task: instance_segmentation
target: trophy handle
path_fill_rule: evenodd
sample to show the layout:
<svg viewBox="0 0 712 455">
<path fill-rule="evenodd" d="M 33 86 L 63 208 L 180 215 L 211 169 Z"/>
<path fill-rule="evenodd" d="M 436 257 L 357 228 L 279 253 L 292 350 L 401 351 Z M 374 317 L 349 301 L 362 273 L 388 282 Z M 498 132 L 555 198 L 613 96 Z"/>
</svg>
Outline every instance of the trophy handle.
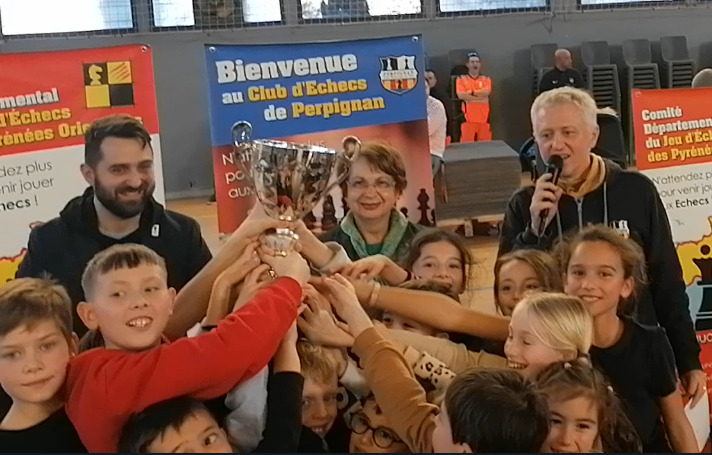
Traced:
<svg viewBox="0 0 712 455">
<path fill-rule="evenodd" d="M 253 129 L 250 123 L 246 121 L 237 121 L 232 127 L 232 133 L 233 145 L 236 147 L 241 147 L 245 145 L 251 141 L 252 129 Z"/>
<path fill-rule="evenodd" d="M 246 121 L 239 121 L 232 125 L 232 138 L 236 161 L 238 162 L 238 166 L 242 169 L 249 184 L 254 188 L 254 179 L 252 175 L 252 171 L 251 166 L 248 168 L 246 161 L 250 161 L 251 165 L 251 160 L 246 160 L 245 154 L 252 154 L 252 144 L 251 140 L 252 130 L 252 125 Z"/>
</svg>

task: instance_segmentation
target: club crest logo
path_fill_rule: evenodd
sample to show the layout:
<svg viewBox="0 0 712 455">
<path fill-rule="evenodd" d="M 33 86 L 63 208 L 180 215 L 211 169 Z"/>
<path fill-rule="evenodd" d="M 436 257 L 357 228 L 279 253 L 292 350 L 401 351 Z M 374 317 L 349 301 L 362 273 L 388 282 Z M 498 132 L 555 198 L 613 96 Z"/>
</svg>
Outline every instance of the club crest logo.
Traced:
<svg viewBox="0 0 712 455">
<path fill-rule="evenodd" d="M 390 92 L 401 95 L 410 91 L 417 85 L 418 77 L 418 72 L 415 65 L 415 55 L 403 55 L 399 56 L 380 57 L 381 69 L 379 76 L 383 87 Z"/>
</svg>

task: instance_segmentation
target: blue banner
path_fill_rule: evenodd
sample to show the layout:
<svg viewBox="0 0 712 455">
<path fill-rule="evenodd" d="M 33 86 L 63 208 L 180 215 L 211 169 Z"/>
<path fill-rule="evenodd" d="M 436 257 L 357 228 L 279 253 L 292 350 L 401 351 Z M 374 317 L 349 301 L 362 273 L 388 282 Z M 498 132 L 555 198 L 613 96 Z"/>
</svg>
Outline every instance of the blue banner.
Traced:
<svg viewBox="0 0 712 455">
<path fill-rule="evenodd" d="M 426 97 L 423 77 L 425 66 L 421 36 L 412 36 L 351 41 L 273 45 L 206 45 L 212 146 L 216 147 L 231 145 L 231 125 L 240 120 L 249 121 L 253 126 L 253 138 L 269 139 L 316 132 L 413 121 L 426 119 Z"/>
</svg>

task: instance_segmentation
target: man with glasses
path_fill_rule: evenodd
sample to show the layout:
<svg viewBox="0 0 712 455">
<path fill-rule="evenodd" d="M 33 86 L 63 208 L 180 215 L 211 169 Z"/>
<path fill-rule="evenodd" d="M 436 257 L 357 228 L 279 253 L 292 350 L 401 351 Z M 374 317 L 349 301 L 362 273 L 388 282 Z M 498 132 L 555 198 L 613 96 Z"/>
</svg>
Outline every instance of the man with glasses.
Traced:
<svg viewBox="0 0 712 455">
<path fill-rule="evenodd" d="M 487 141 L 492 139 L 492 135 L 489 120 L 490 107 L 489 100 L 492 89 L 492 82 L 490 78 L 481 74 L 481 63 L 479 54 L 475 51 L 468 54 L 467 59 L 468 74 L 458 77 L 456 84 L 456 95 L 462 102 L 462 109 L 465 116 L 465 121 L 461 126 L 461 142 Z"/>
</svg>

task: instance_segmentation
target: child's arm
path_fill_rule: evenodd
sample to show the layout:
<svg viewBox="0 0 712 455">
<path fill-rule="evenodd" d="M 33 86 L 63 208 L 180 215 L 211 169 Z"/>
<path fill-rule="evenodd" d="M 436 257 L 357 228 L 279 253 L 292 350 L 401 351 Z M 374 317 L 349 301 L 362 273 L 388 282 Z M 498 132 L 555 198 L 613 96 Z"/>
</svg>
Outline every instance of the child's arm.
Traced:
<svg viewBox="0 0 712 455">
<path fill-rule="evenodd" d="M 378 278 L 382 279 L 391 286 L 396 286 L 408 280 L 411 276 L 406 270 L 402 268 L 385 255 L 373 255 L 361 259 L 343 268 L 340 273 L 348 278 L 369 281 Z"/>
<path fill-rule="evenodd" d="M 262 440 L 254 451 L 258 453 L 293 453 L 297 451 L 301 432 L 301 405 L 303 384 L 304 380 L 301 374 L 301 365 L 296 348 L 297 331 L 294 324 L 278 348 L 273 361 L 274 374 L 269 379 L 267 402 L 267 418 Z"/>
<path fill-rule="evenodd" d="M 259 236 L 267 229 L 288 227 L 288 223 L 275 220 L 267 216 L 262 207 L 258 202 L 253 208 L 250 214 L 224 244 L 217 255 L 210 260 L 201 271 L 190 280 L 181 290 L 176 297 L 173 313 L 164 332 L 172 341 L 184 336 L 187 330 L 203 319 L 207 310 L 212 287 L 218 276 L 236 261 L 245 260 L 243 254 L 246 247 L 257 240 Z M 248 254 L 247 261 L 252 258 Z"/>
<path fill-rule="evenodd" d="M 473 367 L 505 368 L 507 364 L 506 358 L 482 351 L 478 352 L 474 351 L 469 351 L 464 344 L 458 344 L 446 339 L 423 335 L 418 333 L 402 330 L 387 329 L 384 327 L 378 327 L 379 332 L 388 339 L 414 348 L 419 351 L 427 352 L 439 360 L 443 362 L 457 374 L 464 370 Z"/>
<path fill-rule="evenodd" d="M 179 396 L 188 395 L 204 400 L 215 398 L 225 394 L 237 384 L 259 372 L 275 353 L 280 342 L 296 318 L 302 292 L 300 283 L 308 281 L 309 269 L 304 260 L 295 253 L 286 258 L 271 258 L 270 264 L 277 274 L 285 276 L 263 290 L 246 306 L 219 323 L 215 330 L 195 338 L 178 340 L 174 343 L 138 353 L 104 350 L 92 350 L 76 358 L 70 365 L 67 380 L 69 395 L 66 406 L 67 412 L 88 450 L 105 452 L 114 450 L 120 427 L 131 413 L 139 411 L 155 403 Z"/>
<path fill-rule="evenodd" d="M 666 431 L 674 452 L 683 453 L 699 453 L 700 451 L 691 425 L 684 411 L 683 403 L 681 395 L 676 388 L 675 391 L 666 397 L 658 398 L 658 402 L 660 406 Z"/>
<path fill-rule="evenodd" d="M 302 221 L 297 222 L 295 231 L 299 237 L 299 242 L 301 246 L 301 252 L 306 258 L 321 274 L 330 275 L 337 272 L 345 266 L 351 263 L 351 260 L 346 253 L 342 246 L 335 242 L 323 242 L 316 237 L 306 226 Z"/>
<path fill-rule="evenodd" d="M 348 282 L 338 274 L 335 278 L 328 278 L 323 281 L 332 293 L 331 301 L 340 316 L 348 325 L 352 334 L 356 339 L 353 350 L 359 357 L 369 383 L 379 406 L 392 423 L 394 431 L 415 452 L 432 452 L 432 436 L 439 408 L 427 402 L 425 392 L 414 377 L 413 372 L 397 347 L 385 339 L 377 332 L 368 316 L 358 303 Z"/>
<path fill-rule="evenodd" d="M 508 334 L 509 319 L 501 316 L 490 315 L 464 307 L 452 299 L 439 293 L 381 286 L 377 284 L 360 281 L 352 281 L 360 302 L 366 306 L 370 306 L 400 315 L 443 331 L 463 333 L 491 340 L 505 340 Z"/>
<path fill-rule="evenodd" d="M 339 327 L 331 311 L 331 305 L 328 300 L 318 291 L 310 285 L 305 285 L 305 309 L 297 320 L 299 328 L 312 343 L 323 346 L 342 348 L 350 348 L 353 344 L 353 338 L 345 327 Z"/>
<path fill-rule="evenodd" d="M 217 325 L 219 321 L 223 319 L 233 311 L 234 302 L 234 292 L 240 282 L 251 284 L 256 281 L 261 274 L 269 270 L 269 266 L 265 264 L 260 264 L 259 258 L 256 252 L 257 243 L 253 242 L 245 251 L 241 257 L 242 260 L 238 260 L 218 276 L 213 286 L 210 296 L 207 313 L 202 323 L 203 327 L 213 327 Z M 240 297 L 245 289 L 245 284 L 241 288 Z"/>
</svg>

